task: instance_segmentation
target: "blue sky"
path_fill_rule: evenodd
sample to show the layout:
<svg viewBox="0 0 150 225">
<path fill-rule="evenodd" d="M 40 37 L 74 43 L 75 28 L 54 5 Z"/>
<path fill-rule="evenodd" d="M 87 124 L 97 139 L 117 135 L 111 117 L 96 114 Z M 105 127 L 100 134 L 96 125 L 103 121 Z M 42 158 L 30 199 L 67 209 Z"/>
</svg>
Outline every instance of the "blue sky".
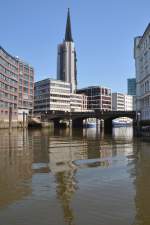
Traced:
<svg viewBox="0 0 150 225">
<path fill-rule="evenodd" d="M 13 55 L 18 56 L 34 66 L 36 75 L 36 80 L 43 79 L 49 76 L 56 78 L 57 45 L 63 40 L 65 31 L 67 8 L 70 7 L 71 13 L 73 38 L 75 42 L 78 59 L 78 87 L 82 87 L 90 85 L 102 85 L 110 87 L 114 91 L 119 91 L 126 92 L 127 88 L 127 78 L 133 77 L 135 73 L 133 54 L 133 38 L 142 34 L 150 21 L 150 0 L 71 0 L 0 0 L 0 6 L 1 10 L 0 17 L 0 45 Z"/>
</svg>

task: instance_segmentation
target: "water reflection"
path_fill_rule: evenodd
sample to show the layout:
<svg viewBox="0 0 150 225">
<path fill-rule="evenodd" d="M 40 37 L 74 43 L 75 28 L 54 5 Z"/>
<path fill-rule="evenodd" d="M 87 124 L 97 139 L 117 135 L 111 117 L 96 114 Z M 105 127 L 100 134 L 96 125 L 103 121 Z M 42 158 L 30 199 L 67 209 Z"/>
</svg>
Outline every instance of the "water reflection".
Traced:
<svg viewBox="0 0 150 225">
<path fill-rule="evenodd" d="M 0 131 L 0 223 L 4 224 L 11 225 L 13 219 L 14 225 L 36 224 L 39 225 L 92 225 L 90 224 L 99 225 L 101 224 L 106 225 L 132 225 L 149 225 L 150 221 L 150 216 L 149 204 L 150 196 L 149 192 L 150 186 L 149 180 L 150 160 L 149 144 L 145 143 L 133 138 L 133 130 L 130 128 L 121 129 L 115 128 L 112 136 L 105 136 L 101 131 L 96 129 L 78 130 L 57 130 L 53 133 L 46 129 L 25 131 L 19 130 L 9 135 L 7 131 Z"/>
<path fill-rule="evenodd" d="M 113 165 L 116 160 L 120 161 L 121 157 L 127 156 L 133 152 L 133 142 L 126 144 L 126 136 L 123 140 L 123 136 L 121 136 L 122 141 L 120 144 L 120 135 L 118 130 L 114 134 L 114 139 L 108 138 L 104 139 L 99 130 L 95 129 L 88 129 L 83 131 L 83 138 L 79 137 L 78 133 L 74 133 L 74 136 L 71 136 L 69 132 L 65 132 L 63 136 L 58 136 L 58 134 L 54 137 L 49 138 L 49 166 L 51 171 L 55 177 L 57 198 L 59 199 L 61 206 L 63 210 L 64 218 L 67 224 L 75 224 L 75 214 L 74 209 L 72 206 L 73 200 L 73 196 L 76 196 L 77 191 L 78 192 L 80 180 L 78 180 L 78 171 L 83 170 L 87 168 L 91 169 L 100 168 L 107 168 Z M 128 131 L 129 135 L 133 132 Z"/>
<path fill-rule="evenodd" d="M 50 138 L 49 141 L 49 166 L 52 173 L 54 174 L 56 182 L 56 189 L 57 197 L 60 202 L 62 209 L 63 209 L 64 217 L 65 222 L 69 225 L 73 225 L 74 223 L 74 214 L 73 210 L 71 206 L 71 202 L 74 194 L 78 188 L 77 182 L 76 178 L 77 166 L 75 162 L 76 160 L 81 159 L 83 160 L 87 158 L 87 144 L 83 141 L 76 140 L 65 138 L 60 138 L 56 137 L 58 138 Z"/>
<path fill-rule="evenodd" d="M 138 160 L 136 161 L 135 168 L 135 184 L 136 194 L 135 198 L 136 212 L 135 224 L 138 225 L 149 225 L 150 223 L 150 209 L 149 205 L 150 201 L 150 177 L 150 147 L 149 143 L 143 142 L 138 141 L 137 146 Z"/>
<path fill-rule="evenodd" d="M 118 140 L 123 140 L 132 141 L 133 137 L 133 127 L 115 127 L 117 128 L 113 128 L 113 135 L 112 135 L 115 140 L 120 141 Z"/>
<path fill-rule="evenodd" d="M 0 207 L 7 205 L 12 202 L 31 194 L 31 188 L 27 183 L 26 181 L 31 179 L 32 177 L 32 170 L 31 172 L 33 154 L 32 149 L 29 144 L 28 133 L 27 131 L 17 131 L 17 130 L 13 132 L 13 135 L 9 135 L 7 130 L 2 130 L 4 131 L 0 131 Z"/>
</svg>

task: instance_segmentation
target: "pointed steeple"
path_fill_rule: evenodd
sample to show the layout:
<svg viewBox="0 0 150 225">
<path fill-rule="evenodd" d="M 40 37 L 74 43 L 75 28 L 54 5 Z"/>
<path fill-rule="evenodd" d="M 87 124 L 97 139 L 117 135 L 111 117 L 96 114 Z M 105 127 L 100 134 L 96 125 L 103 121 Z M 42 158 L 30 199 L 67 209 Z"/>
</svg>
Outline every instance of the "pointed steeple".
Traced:
<svg viewBox="0 0 150 225">
<path fill-rule="evenodd" d="M 68 7 L 67 23 L 66 26 L 65 40 L 67 42 L 73 42 L 72 33 L 71 28 L 71 24 L 70 11 Z"/>
</svg>

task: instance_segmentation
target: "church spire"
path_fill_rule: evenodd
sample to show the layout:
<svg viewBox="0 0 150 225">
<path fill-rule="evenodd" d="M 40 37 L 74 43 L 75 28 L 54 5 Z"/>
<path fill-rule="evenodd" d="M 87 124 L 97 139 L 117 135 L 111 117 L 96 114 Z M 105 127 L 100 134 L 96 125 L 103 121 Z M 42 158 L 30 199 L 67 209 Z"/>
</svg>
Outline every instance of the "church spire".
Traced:
<svg viewBox="0 0 150 225">
<path fill-rule="evenodd" d="M 67 42 L 73 42 L 72 34 L 71 27 L 70 11 L 68 7 L 67 23 L 66 26 L 65 40 Z"/>
</svg>

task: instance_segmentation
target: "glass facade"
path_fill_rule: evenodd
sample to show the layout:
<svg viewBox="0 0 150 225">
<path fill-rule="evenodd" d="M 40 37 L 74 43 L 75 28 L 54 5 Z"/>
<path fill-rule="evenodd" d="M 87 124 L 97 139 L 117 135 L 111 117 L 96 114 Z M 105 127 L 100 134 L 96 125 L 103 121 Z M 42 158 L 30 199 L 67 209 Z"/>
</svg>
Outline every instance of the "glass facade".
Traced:
<svg viewBox="0 0 150 225">
<path fill-rule="evenodd" d="M 131 78 L 127 80 L 128 88 L 128 95 L 130 95 L 135 96 L 136 94 L 136 78 Z"/>
</svg>

